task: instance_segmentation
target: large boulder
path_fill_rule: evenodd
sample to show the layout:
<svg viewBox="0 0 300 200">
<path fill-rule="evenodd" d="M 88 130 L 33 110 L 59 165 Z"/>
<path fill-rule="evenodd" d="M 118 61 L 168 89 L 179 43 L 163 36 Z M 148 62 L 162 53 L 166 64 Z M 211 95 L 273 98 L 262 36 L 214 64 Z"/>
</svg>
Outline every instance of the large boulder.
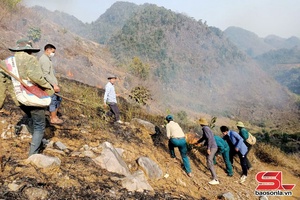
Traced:
<svg viewBox="0 0 300 200">
<path fill-rule="evenodd" d="M 133 174 L 126 177 L 122 180 L 122 187 L 127 189 L 128 191 L 132 191 L 143 192 L 144 190 L 153 191 L 153 189 L 149 184 L 147 181 L 145 176 L 144 175 L 143 171 L 139 170 Z"/>
<path fill-rule="evenodd" d="M 44 168 L 51 167 L 60 166 L 61 162 L 61 160 L 57 157 L 52 157 L 40 154 L 33 154 L 24 162 L 29 164 L 29 163 L 33 164 L 39 168 Z"/>
<path fill-rule="evenodd" d="M 121 156 L 116 149 L 117 148 L 114 148 L 112 144 L 108 142 L 104 142 L 102 145 L 103 151 L 102 149 L 101 155 L 93 159 L 94 162 L 99 165 L 103 168 L 109 171 L 127 176 L 131 174 L 127 165 L 124 161 Z"/>
<path fill-rule="evenodd" d="M 161 169 L 158 165 L 158 164 L 154 162 L 154 161 L 147 157 L 139 157 L 137 161 L 138 163 L 143 169 L 147 176 L 151 179 L 159 179 L 163 177 L 163 173 Z"/>
<path fill-rule="evenodd" d="M 155 125 L 150 122 L 140 119 L 136 118 L 133 118 L 130 123 L 131 124 L 135 126 L 136 127 L 143 128 L 147 130 L 149 132 L 151 133 L 149 134 L 155 134 L 156 132 Z"/>
</svg>

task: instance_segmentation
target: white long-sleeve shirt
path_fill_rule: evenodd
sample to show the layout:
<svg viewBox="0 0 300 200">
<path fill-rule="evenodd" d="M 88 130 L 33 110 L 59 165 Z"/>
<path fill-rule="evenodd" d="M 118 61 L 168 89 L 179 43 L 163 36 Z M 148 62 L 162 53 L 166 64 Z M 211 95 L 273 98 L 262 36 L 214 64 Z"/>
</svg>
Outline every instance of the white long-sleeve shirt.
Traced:
<svg viewBox="0 0 300 200">
<path fill-rule="evenodd" d="M 114 85 L 110 82 L 108 82 L 105 87 L 104 102 L 105 105 L 107 103 L 105 102 L 112 103 L 117 103 L 116 95 Z"/>
<path fill-rule="evenodd" d="M 175 121 L 170 121 L 166 126 L 167 136 L 169 139 L 172 138 L 178 138 L 185 137 L 184 133 L 178 123 L 174 122 Z"/>
</svg>

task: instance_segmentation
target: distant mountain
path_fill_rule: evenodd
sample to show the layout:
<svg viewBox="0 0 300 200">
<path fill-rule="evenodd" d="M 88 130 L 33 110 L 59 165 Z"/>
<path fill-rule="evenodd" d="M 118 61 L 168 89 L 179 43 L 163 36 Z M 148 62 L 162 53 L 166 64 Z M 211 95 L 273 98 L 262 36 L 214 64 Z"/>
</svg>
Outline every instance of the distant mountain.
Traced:
<svg viewBox="0 0 300 200">
<path fill-rule="evenodd" d="M 267 52 L 271 50 L 275 50 L 283 48 L 289 49 L 294 47 L 296 46 L 300 46 L 300 39 L 296 37 L 291 37 L 287 39 L 282 38 L 275 35 L 270 35 L 265 38 L 261 38 L 259 37 L 254 33 L 238 27 L 228 27 L 224 32 L 224 33 L 228 39 L 232 42 L 240 49 L 248 54 L 249 56 L 254 57 L 258 56 Z"/>
<path fill-rule="evenodd" d="M 86 37 L 97 42 L 101 44 L 105 44 L 109 40 L 111 36 L 122 28 L 126 22 L 140 7 L 137 5 L 132 3 L 124 2 L 116 2 L 103 14 L 94 22 L 88 25 L 85 36 Z"/>
<path fill-rule="evenodd" d="M 294 36 L 287 39 L 282 38 L 274 35 L 271 35 L 264 38 L 264 42 L 272 46 L 277 49 L 281 49 L 284 48 L 288 49 L 292 48 L 296 46 L 300 47 L 300 39 Z"/>
<path fill-rule="evenodd" d="M 275 48 L 271 45 L 265 42 L 263 38 L 260 38 L 254 33 L 238 27 L 229 27 L 224 31 L 224 35 L 240 49 L 249 55 L 249 56 L 254 57 L 260 55 L 273 49 Z"/>
</svg>

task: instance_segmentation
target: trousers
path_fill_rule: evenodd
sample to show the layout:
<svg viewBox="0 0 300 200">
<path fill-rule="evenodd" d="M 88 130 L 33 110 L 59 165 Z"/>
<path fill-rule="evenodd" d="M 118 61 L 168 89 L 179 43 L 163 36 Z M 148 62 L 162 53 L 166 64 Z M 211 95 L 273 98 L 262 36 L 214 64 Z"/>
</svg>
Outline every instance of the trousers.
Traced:
<svg viewBox="0 0 300 200">
<path fill-rule="evenodd" d="M 184 167 L 186 172 L 189 173 L 191 172 L 191 169 L 189 159 L 187 155 L 187 144 L 185 138 L 181 138 L 179 139 L 175 138 L 171 138 L 169 141 L 169 144 L 168 144 L 171 157 L 174 158 L 176 157 L 174 149 L 176 147 L 178 147 L 179 151 L 181 155 Z"/>
</svg>

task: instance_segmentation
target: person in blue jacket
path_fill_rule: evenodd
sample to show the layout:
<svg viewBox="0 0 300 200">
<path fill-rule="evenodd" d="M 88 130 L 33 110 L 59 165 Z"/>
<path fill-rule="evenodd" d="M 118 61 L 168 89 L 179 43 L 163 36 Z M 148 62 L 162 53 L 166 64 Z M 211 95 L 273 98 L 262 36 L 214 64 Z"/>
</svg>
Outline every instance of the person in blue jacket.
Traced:
<svg viewBox="0 0 300 200">
<path fill-rule="evenodd" d="M 229 128 L 225 126 L 221 126 L 220 129 L 223 135 L 224 135 L 223 139 L 225 140 L 233 146 L 235 151 L 236 151 L 240 159 L 240 163 L 242 168 L 242 176 L 240 180 L 240 183 L 242 183 L 246 181 L 248 168 L 246 160 L 247 160 L 247 153 L 248 149 L 244 142 L 242 137 L 237 133 L 233 131 L 228 129 Z"/>
<path fill-rule="evenodd" d="M 216 154 L 221 154 L 225 163 L 226 167 L 226 171 L 228 176 L 233 176 L 233 170 L 232 165 L 229 158 L 229 153 L 230 149 L 228 143 L 219 136 L 215 135 L 214 137 L 217 145 L 218 146 L 218 150 Z M 214 156 L 214 162 L 216 165 L 216 160 Z"/>
</svg>

